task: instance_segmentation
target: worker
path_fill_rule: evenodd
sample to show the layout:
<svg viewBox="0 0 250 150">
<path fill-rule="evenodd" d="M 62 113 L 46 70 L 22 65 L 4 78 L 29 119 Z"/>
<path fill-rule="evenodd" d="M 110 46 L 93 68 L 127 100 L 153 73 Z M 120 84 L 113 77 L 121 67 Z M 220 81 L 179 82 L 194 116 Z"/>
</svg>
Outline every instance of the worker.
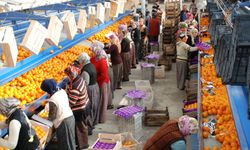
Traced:
<svg viewBox="0 0 250 150">
<path fill-rule="evenodd" d="M 41 89 L 45 92 L 47 92 L 48 97 L 49 111 L 49 115 L 48 120 L 52 121 L 54 126 L 56 130 L 56 135 L 58 138 L 58 146 L 60 150 L 74 150 L 76 149 L 75 144 L 75 119 L 73 115 L 72 111 L 69 105 L 69 101 L 66 91 L 57 87 L 57 82 L 53 79 L 44 79 L 41 85 Z"/>
<path fill-rule="evenodd" d="M 143 150 L 186 150 L 185 137 L 186 136 L 190 134 L 194 134 L 197 133 L 198 129 L 198 121 L 194 118 L 185 115 L 176 120 L 169 120 L 159 128 L 153 136 L 147 140 L 146 144 L 144 146 Z"/>
<path fill-rule="evenodd" d="M 183 5 L 183 7 L 180 13 L 180 21 L 183 22 L 186 20 L 186 14 L 188 13 L 187 6 L 185 5 Z"/>
<path fill-rule="evenodd" d="M 97 82 L 99 86 L 100 92 L 101 98 L 100 96 L 99 109 L 99 123 L 105 123 L 107 118 L 107 108 L 109 100 L 110 88 L 110 82 L 108 74 L 108 65 L 106 60 L 105 51 L 103 50 L 104 46 L 103 43 L 99 42 L 95 41 L 97 42 L 92 43 L 90 47 L 91 51 L 93 52 L 95 56 L 91 58 L 91 63 L 95 66 L 97 73 Z"/>
<path fill-rule="evenodd" d="M 109 37 L 111 44 L 108 48 L 107 47 L 106 53 L 111 54 L 111 59 L 113 72 L 114 78 L 114 89 L 123 89 L 121 88 L 122 76 L 122 71 L 123 65 L 122 60 L 118 47 L 115 42 L 117 38 L 116 37 L 114 34 L 110 35 Z"/>
<path fill-rule="evenodd" d="M 177 86 L 180 90 L 184 90 L 185 88 L 185 81 L 187 77 L 188 69 L 188 62 L 187 64 L 188 56 L 188 52 L 196 51 L 199 49 L 196 47 L 192 47 L 187 44 L 186 44 L 188 36 L 184 33 L 179 33 L 179 38 L 177 44 L 176 42 L 177 56 L 176 62 L 177 72 Z"/>
<path fill-rule="evenodd" d="M 122 37 L 121 44 L 121 55 L 123 63 L 123 80 L 124 82 L 129 81 L 129 75 L 131 67 L 131 53 L 130 55 L 131 47 L 130 42 L 131 42 L 129 38 L 127 37 L 127 33 L 125 32 L 127 32 L 125 28 L 120 28 L 121 36 Z"/>
<path fill-rule="evenodd" d="M 158 38 L 160 31 L 160 22 L 158 18 L 157 17 L 156 13 L 154 13 L 153 12 L 152 17 L 149 21 L 149 31 L 148 36 L 149 34 L 149 42 L 157 42 L 158 44 Z"/>
<path fill-rule="evenodd" d="M 141 37 L 141 33 L 139 29 L 138 23 L 137 22 L 133 22 L 132 25 L 132 29 L 131 36 L 135 46 L 135 51 L 136 63 L 137 65 L 139 61 L 140 51 L 140 45 Z"/>
<path fill-rule="evenodd" d="M 90 58 L 88 54 L 84 52 L 85 53 L 81 53 L 76 60 L 78 61 L 81 66 L 81 75 L 86 82 L 88 95 L 90 102 L 91 116 L 92 124 L 93 122 L 93 127 L 98 124 L 99 116 L 99 106 L 100 94 L 100 90 L 96 80 L 97 74 L 95 67 L 90 61 Z M 91 130 L 88 130 L 88 134 L 91 135 Z"/>
<path fill-rule="evenodd" d="M 144 59 L 147 54 L 148 36 L 147 38 L 147 28 L 145 24 L 144 23 L 144 19 L 142 18 L 140 18 L 139 23 L 139 27 L 141 34 L 140 49 L 140 54 L 139 58 L 142 59 Z"/>
<path fill-rule="evenodd" d="M 190 29 L 190 34 L 188 36 L 187 44 L 191 46 L 195 46 L 195 43 L 199 42 L 198 41 L 198 36 L 199 32 L 198 29 L 194 28 Z"/>
<path fill-rule="evenodd" d="M 77 149 L 81 149 L 88 148 L 89 144 L 88 143 L 88 125 L 90 129 L 92 128 L 90 124 L 87 124 L 87 120 L 90 115 L 90 105 L 87 90 L 86 84 L 82 77 L 80 75 L 80 69 L 75 66 L 68 66 L 64 71 L 64 72 L 67 76 L 69 80 L 68 84 L 67 85 L 66 90 L 69 100 L 69 106 L 70 106 L 75 118 L 75 129 L 76 139 Z"/>
<path fill-rule="evenodd" d="M 189 7 L 189 10 L 193 15 L 195 19 L 197 16 L 197 7 L 195 3 L 195 0 L 192 0 L 192 2 Z"/>
<path fill-rule="evenodd" d="M 0 127 L 1 129 L 6 128 L 8 128 L 9 133 L 8 138 L 4 139 L 5 138 L 0 138 L 0 147 L 7 148 L 7 149 L 24 150 L 33 150 L 37 149 L 39 145 L 39 141 L 37 136 L 31 125 L 31 124 L 28 118 L 24 112 L 19 107 L 20 103 L 17 99 L 13 98 L 4 98 L 0 99 L 0 114 L 6 117 L 8 117 L 7 118 L 6 122 L 1 122 Z"/>
</svg>

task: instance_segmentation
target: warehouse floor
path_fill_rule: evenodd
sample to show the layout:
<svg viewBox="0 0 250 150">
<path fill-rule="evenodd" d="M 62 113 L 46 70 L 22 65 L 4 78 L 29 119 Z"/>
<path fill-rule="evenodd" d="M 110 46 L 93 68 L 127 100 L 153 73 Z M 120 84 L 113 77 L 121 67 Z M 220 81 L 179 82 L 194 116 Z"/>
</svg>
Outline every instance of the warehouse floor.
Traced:
<svg viewBox="0 0 250 150">
<path fill-rule="evenodd" d="M 154 92 L 154 93 L 153 109 L 161 110 L 165 110 L 166 106 L 168 108 L 170 119 L 174 119 L 180 117 L 182 114 L 182 110 L 183 104 L 182 102 L 185 98 L 185 91 L 180 91 L 176 86 L 176 75 L 175 64 L 172 65 L 172 70 L 166 72 L 166 78 L 164 79 L 155 79 L 155 83 L 151 85 Z M 114 92 L 114 96 L 113 103 L 115 107 L 114 109 L 108 110 L 107 118 L 107 122 L 104 124 L 98 124 L 95 128 L 93 132 L 93 135 L 89 136 L 89 144 L 91 145 L 95 142 L 98 137 L 98 133 L 119 133 L 118 126 L 118 122 L 115 115 L 112 114 L 115 109 L 119 106 L 119 103 L 123 97 L 124 93 L 128 91 L 128 90 L 135 89 L 135 81 L 137 80 L 141 80 L 141 70 L 139 66 L 136 67 L 138 68 L 132 70 L 130 77 L 130 81 L 128 82 L 124 82 L 122 86 L 122 90 L 117 90 Z M 160 127 L 147 127 L 143 126 L 143 136 L 139 141 L 143 143 L 150 137 L 154 134 L 154 132 Z M 87 41 L 85 41 L 79 44 L 89 46 L 90 43 Z"/>
<path fill-rule="evenodd" d="M 154 96 L 153 109 L 161 110 L 165 110 L 166 107 L 168 107 L 169 115 L 170 119 L 176 119 L 182 115 L 183 100 L 185 99 L 185 91 L 181 91 L 177 89 L 176 82 L 176 71 L 175 64 L 173 64 L 172 67 L 171 71 L 167 71 L 166 74 L 166 78 L 164 79 L 156 79 L 154 84 L 151 85 L 154 92 Z M 114 94 L 114 98 L 113 103 L 115 107 L 114 109 L 110 110 L 108 110 L 107 118 L 107 122 L 104 124 L 98 124 L 95 128 L 93 132 L 93 135 L 89 136 L 89 143 L 90 145 L 94 144 L 94 143 L 98 137 L 98 133 L 119 133 L 118 128 L 118 122 L 115 115 L 112 114 L 115 109 L 119 106 L 119 103 L 123 97 L 124 93 L 128 91 L 128 90 L 135 89 L 135 81 L 137 80 L 141 80 L 141 70 L 139 66 L 136 67 L 138 68 L 132 70 L 130 77 L 130 81 L 128 82 L 124 82 L 122 86 L 122 90 L 116 90 Z M 142 143 L 142 146 L 146 141 L 146 140 L 152 136 L 156 131 L 159 127 L 147 127 L 143 125 L 143 137 L 138 141 Z M 89 46 L 91 44 L 87 41 L 83 41 L 83 42 L 79 44 L 82 45 Z M 161 4 L 161 9 L 163 10 L 165 9 L 163 4 Z M 152 6 L 150 3 L 148 7 L 151 11 Z M 187 147 L 189 147 L 189 141 L 191 140 L 187 140 Z"/>
</svg>

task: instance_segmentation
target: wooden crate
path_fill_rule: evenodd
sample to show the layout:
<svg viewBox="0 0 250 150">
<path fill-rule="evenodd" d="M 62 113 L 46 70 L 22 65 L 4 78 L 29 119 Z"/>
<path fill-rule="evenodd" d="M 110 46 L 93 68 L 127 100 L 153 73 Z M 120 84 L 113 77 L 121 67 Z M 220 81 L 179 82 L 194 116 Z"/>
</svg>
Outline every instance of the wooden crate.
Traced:
<svg viewBox="0 0 250 150">
<path fill-rule="evenodd" d="M 86 10 L 80 10 L 78 22 L 77 23 L 77 27 L 80 32 L 83 33 L 85 32 L 85 30 L 87 23 L 87 15 Z"/>
<path fill-rule="evenodd" d="M 169 120 L 169 116 L 168 107 L 166 107 L 166 110 L 148 110 L 146 106 L 145 108 L 145 112 L 144 121 L 145 126 L 160 126 L 164 124 L 165 122 Z"/>
<path fill-rule="evenodd" d="M 103 23 L 104 23 L 105 19 L 105 8 L 101 3 L 97 3 L 97 7 L 96 18 L 97 23 L 100 23 L 98 24 Z"/>
<path fill-rule="evenodd" d="M 48 35 L 46 39 L 47 42 L 51 45 L 55 45 L 57 46 L 60 40 L 62 29 L 63 31 L 63 24 L 60 19 L 56 16 L 52 16 L 51 15 L 50 20 L 48 27 Z"/>
<path fill-rule="evenodd" d="M 111 6 L 111 10 L 112 10 L 110 13 L 110 17 L 113 18 L 114 17 L 118 17 L 119 11 L 119 2 L 112 0 L 110 2 Z"/>
<path fill-rule="evenodd" d="M 67 38 L 67 39 L 72 40 L 73 40 L 74 37 L 77 33 L 77 27 L 75 19 L 75 17 L 74 13 L 70 12 L 66 12 L 62 18 L 62 21 L 66 32 Z"/>
<path fill-rule="evenodd" d="M 95 7 L 94 6 L 90 6 L 88 10 L 89 17 L 87 22 L 88 22 L 89 27 L 92 28 L 95 26 L 96 11 Z"/>
<path fill-rule="evenodd" d="M 108 21 L 110 18 L 111 5 L 110 2 L 106 2 L 104 3 L 105 11 L 105 21 Z"/>
<path fill-rule="evenodd" d="M 42 46 L 44 42 L 46 37 L 47 37 L 48 31 L 44 26 L 37 21 L 33 20 L 31 20 L 30 23 L 29 28 L 28 26 L 27 32 L 26 32 L 22 42 L 20 45 L 26 49 L 34 54 L 38 54 L 39 53 Z"/>
<path fill-rule="evenodd" d="M 0 43 L 2 50 L 3 54 L 5 57 L 6 66 L 9 67 L 15 67 L 16 65 L 17 58 L 18 52 L 16 40 L 14 34 L 13 28 L 11 27 L 1 27 L 0 30 Z"/>
</svg>

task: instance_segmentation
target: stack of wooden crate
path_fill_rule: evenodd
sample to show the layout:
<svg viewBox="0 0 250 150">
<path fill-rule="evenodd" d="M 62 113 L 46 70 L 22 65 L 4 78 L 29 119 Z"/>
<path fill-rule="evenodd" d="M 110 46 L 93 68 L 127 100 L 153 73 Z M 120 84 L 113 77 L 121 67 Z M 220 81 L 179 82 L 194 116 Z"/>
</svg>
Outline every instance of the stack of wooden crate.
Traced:
<svg viewBox="0 0 250 150">
<path fill-rule="evenodd" d="M 162 37 L 163 47 L 162 45 L 163 54 L 161 57 L 160 61 L 166 68 L 166 70 L 171 70 L 172 60 L 175 60 L 176 54 L 176 34 L 178 30 L 178 26 L 180 19 L 180 1 L 178 0 L 167 0 L 165 3 L 165 17 L 162 30 Z"/>
</svg>

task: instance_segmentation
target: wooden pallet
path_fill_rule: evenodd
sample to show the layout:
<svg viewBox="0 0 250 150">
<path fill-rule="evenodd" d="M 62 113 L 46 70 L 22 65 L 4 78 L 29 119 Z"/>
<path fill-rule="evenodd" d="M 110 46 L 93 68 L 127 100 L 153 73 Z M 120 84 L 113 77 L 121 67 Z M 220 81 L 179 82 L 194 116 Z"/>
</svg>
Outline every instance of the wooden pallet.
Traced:
<svg viewBox="0 0 250 150">
<path fill-rule="evenodd" d="M 166 107 L 166 110 L 148 110 L 146 106 L 145 109 L 144 124 L 146 126 L 160 126 L 164 124 L 165 122 L 169 120 L 169 116 L 168 107 Z"/>
</svg>

